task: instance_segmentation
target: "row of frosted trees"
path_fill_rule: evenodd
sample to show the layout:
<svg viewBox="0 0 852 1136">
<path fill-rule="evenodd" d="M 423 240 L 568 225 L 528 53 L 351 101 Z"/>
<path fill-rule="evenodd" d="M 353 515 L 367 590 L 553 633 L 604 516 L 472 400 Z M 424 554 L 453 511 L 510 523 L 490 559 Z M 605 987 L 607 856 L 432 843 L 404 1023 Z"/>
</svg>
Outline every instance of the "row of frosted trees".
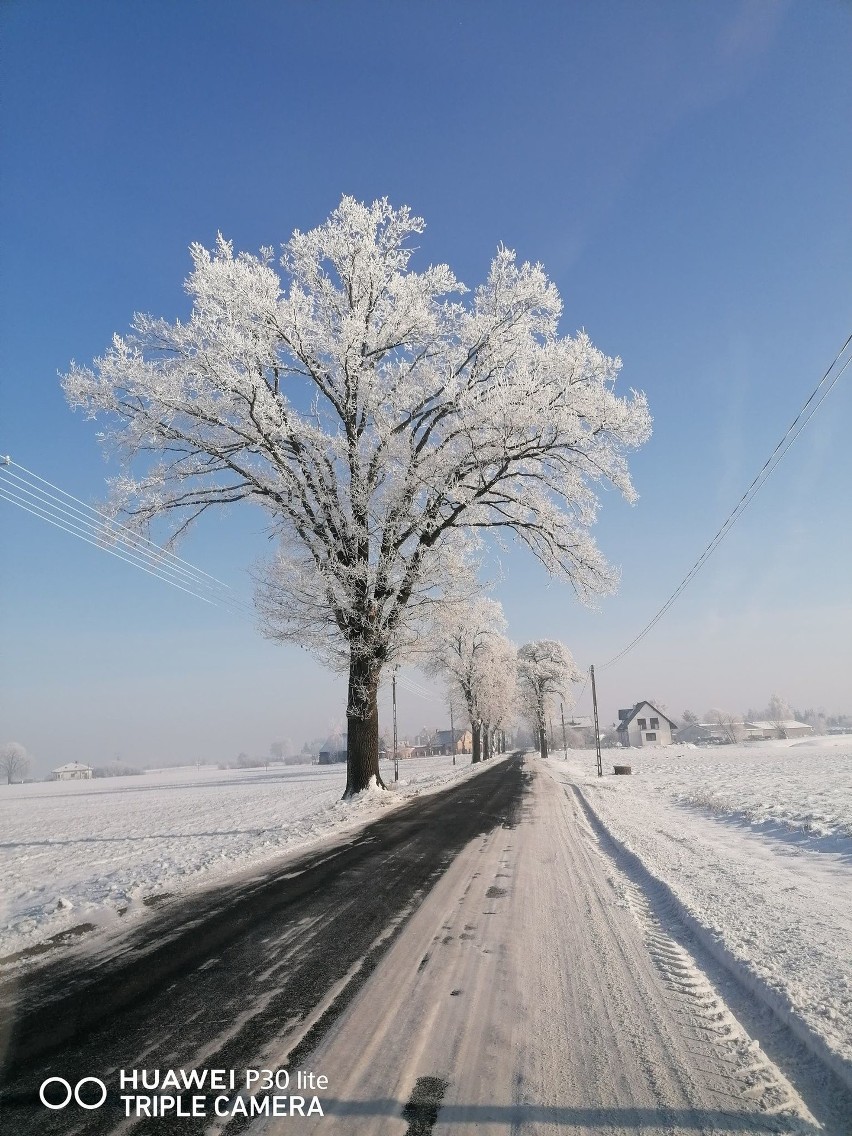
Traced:
<svg viewBox="0 0 852 1136">
<path fill-rule="evenodd" d="M 542 757 L 547 757 L 547 716 L 553 701 L 570 702 L 570 686 L 581 677 L 569 650 L 556 640 L 535 640 L 518 649 L 505 636 L 506 622 L 500 605 L 494 600 L 482 597 L 466 603 L 446 604 L 439 609 L 432 623 L 424 670 L 446 681 L 450 703 L 463 705 L 470 723 L 474 764 L 489 757 L 496 738 L 500 737 L 509 721 L 520 715 L 530 723 Z"/>
</svg>

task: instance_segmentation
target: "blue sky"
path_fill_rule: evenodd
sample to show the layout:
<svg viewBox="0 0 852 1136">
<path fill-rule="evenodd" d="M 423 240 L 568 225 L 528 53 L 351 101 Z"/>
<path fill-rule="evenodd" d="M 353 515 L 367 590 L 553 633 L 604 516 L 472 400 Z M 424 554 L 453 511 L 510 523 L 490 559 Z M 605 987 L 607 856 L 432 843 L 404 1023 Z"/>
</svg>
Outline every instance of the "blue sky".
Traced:
<svg viewBox="0 0 852 1136">
<path fill-rule="evenodd" d="M 0 451 L 85 500 L 98 502 L 108 473 L 92 423 L 68 411 L 56 374 L 101 352 L 138 309 L 173 318 L 185 313 L 189 242 L 212 243 L 218 230 L 252 251 L 321 222 L 344 193 L 408 204 L 427 220 L 421 259 L 448 262 L 469 286 L 479 282 L 499 241 L 544 264 L 566 302 L 562 331 L 585 327 L 599 347 L 624 359 L 623 385 L 648 392 L 655 436 L 631 462 L 640 499 L 633 509 L 607 493 L 596 537 L 622 572 L 621 593 L 588 613 L 523 554 L 509 552 L 498 589 L 514 639 L 563 638 L 582 665 L 608 660 L 638 632 L 673 590 L 754 476 L 852 328 L 852 76 L 852 6 L 837 2 L 460 3 L 56 2 L 10 0 L 0 10 L 3 40 L 0 318 Z M 20 739 L 45 767 L 63 760 L 229 759 L 241 750 L 264 752 L 276 737 L 317 737 L 343 718 L 342 688 L 296 648 L 265 643 L 252 626 L 192 600 L 0 500 L 3 652 L 0 739 Z M 604 719 L 640 698 L 656 697 L 673 710 L 759 706 L 776 690 L 798 705 L 852 711 L 849 486 L 850 369 L 729 537 L 676 605 L 634 652 L 599 677 Z M 204 524 L 181 553 L 247 595 L 245 568 L 267 550 L 260 515 L 248 509 Z M 444 724 L 441 705 L 404 694 L 403 727 Z"/>
</svg>

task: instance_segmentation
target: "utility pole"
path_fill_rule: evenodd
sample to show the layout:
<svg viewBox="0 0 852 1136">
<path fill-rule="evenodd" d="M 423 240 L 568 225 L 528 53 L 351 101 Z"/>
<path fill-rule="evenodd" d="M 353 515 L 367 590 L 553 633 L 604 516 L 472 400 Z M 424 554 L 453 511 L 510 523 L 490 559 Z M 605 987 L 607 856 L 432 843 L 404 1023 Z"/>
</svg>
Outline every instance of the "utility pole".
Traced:
<svg viewBox="0 0 852 1136">
<path fill-rule="evenodd" d="M 397 713 L 396 690 L 397 671 L 399 667 L 394 667 L 392 682 L 393 722 L 393 738 L 394 760 L 394 781 L 398 783 L 399 777 L 398 749 L 397 734 Z"/>
<path fill-rule="evenodd" d="M 567 761 L 567 742 L 563 703 L 560 701 L 560 710 L 562 730 L 563 740 L 564 759 Z"/>
<path fill-rule="evenodd" d="M 592 664 L 590 671 L 593 705 L 594 723 L 597 765 L 597 775 L 602 778 L 602 760 L 600 742 L 598 714 L 594 671 L 594 667 Z"/>
<path fill-rule="evenodd" d="M 453 704 L 451 698 L 449 704 L 451 728 L 451 747 L 454 767 L 456 764 L 456 746 L 453 713 Z"/>
</svg>

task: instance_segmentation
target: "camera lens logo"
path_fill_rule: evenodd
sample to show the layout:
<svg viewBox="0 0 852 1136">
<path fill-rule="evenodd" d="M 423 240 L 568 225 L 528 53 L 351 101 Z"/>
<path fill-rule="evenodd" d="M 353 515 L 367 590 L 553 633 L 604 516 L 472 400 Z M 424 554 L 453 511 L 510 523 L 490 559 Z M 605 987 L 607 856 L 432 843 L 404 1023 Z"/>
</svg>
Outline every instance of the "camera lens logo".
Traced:
<svg viewBox="0 0 852 1136">
<path fill-rule="evenodd" d="M 42 1103 L 46 1107 L 53 1110 L 59 1110 L 64 1108 L 70 1103 L 72 1096 L 79 1106 L 85 1109 L 92 1110 L 101 1107 L 106 1099 L 107 1091 L 105 1084 L 99 1079 L 95 1077 L 84 1077 L 72 1088 L 71 1084 L 63 1078 L 55 1076 L 45 1080 L 40 1087 L 39 1096 Z M 100 1088 L 102 1094 L 99 1100 L 93 1103 L 84 1099 L 80 1089 L 90 1083 Z M 49 1093 L 51 1098 L 56 1097 L 64 1092 L 65 1100 L 58 1100 L 48 1099 L 46 1092 L 48 1087 L 55 1084 L 62 1087 L 58 1090 L 53 1090 Z M 90 1090 L 85 1096 L 93 1095 Z"/>
</svg>

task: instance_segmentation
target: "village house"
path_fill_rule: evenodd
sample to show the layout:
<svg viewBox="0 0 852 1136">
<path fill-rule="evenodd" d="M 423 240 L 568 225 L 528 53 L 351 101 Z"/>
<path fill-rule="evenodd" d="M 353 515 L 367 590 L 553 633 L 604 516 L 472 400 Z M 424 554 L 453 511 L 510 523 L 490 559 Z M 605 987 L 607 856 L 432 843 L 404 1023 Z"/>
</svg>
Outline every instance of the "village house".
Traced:
<svg viewBox="0 0 852 1136">
<path fill-rule="evenodd" d="M 472 733 L 469 729 L 443 730 L 437 730 L 435 734 L 435 752 L 442 754 L 451 754 L 454 746 L 456 754 L 472 752 Z"/>
<path fill-rule="evenodd" d="M 619 721 L 617 731 L 620 744 L 626 747 L 638 747 L 648 745 L 671 745 L 674 741 L 674 733 L 677 729 L 677 724 L 647 701 L 636 703 L 632 708 L 618 711 Z"/>
<path fill-rule="evenodd" d="M 90 766 L 77 762 L 70 762 L 51 771 L 53 780 L 69 780 L 90 779 L 93 775 L 93 770 Z"/>
<path fill-rule="evenodd" d="M 339 763 L 345 763 L 347 760 L 347 737 L 342 734 L 333 734 L 327 740 L 324 745 L 320 748 L 318 758 L 318 764 L 323 765 L 327 765 Z"/>
</svg>

